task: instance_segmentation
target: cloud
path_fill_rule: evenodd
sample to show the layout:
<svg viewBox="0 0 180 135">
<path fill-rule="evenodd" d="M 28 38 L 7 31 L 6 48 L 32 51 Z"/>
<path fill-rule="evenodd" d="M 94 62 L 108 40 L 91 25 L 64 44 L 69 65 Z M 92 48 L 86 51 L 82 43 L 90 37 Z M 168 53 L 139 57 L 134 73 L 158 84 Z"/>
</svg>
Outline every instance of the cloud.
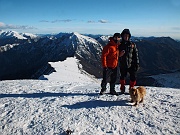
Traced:
<svg viewBox="0 0 180 135">
<path fill-rule="evenodd" d="M 102 20 L 98 20 L 98 22 L 103 23 L 108 23 L 108 21 L 106 20 L 100 19 Z"/>
<path fill-rule="evenodd" d="M 74 21 L 70 19 L 66 19 L 62 20 L 57 19 L 52 21 L 46 20 L 40 20 L 40 22 L 47 23 L 54 23 L 62 22 L 66 23 Z M 103 19 L 96 21 L 92 20 L 88 20 L 87 23 L 109 23 L 109 21 Z"/>
<path fill-rule="evenodd" d="M 172 27 L 172 30 L 178 30 L 179 32 L 180 28 L 180 27 Z"/>
<path fill-rule="evenodd" d="M 24 25 L 18 25 L 6 24 L 2 22 L 0 22 L 0 29 L 38 29 L 32 26 Z"/>
<path fill-rule="evenodd" d="M 66 22 L 64 23 L 68 22 L 71 22 L 73 20 L 67 19 L 63 20 L 57 20 L 51 21 L 52 23 L 61 22 Z"/>
<path fill-rule="evenodd" d="M 0 28 L 5 26 L 6 25 L 2 22 L 0 22 Z"/>
<path fill-rule="evenodd" d="M 96 22 L 92 20 L 88 20 L 87 23 L 94 23 Z"/>
<path fill-rule="evenodd" d="M 40 20 L 40 22 L 50 23 L 54 23 L 63 22 L 65 23 L 73 21 L 70 19 L 61 20 L 57 19 L 57 20 L 50 21 L 46 20 Z"/>
<path fill-rule="evenodd" d="M 40 20 L 40 22 L 50 22 L 47 20 Z"/>
<path fill-rule="evenodd" d="M 101 20 L 96 21 L 90 20 L 87 21 L 87 23 L 108 23 L 109 21 L 101 19 Z"/>
</svg>

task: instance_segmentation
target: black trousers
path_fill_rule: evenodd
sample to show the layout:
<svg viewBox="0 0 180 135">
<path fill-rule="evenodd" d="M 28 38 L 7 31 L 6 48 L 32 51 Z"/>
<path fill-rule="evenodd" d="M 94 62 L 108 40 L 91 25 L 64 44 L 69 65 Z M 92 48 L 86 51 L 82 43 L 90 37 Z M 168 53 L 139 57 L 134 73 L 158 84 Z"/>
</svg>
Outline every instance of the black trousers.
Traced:
<svg viewBox="0 0 180 135">
<path fill-rule="evenodd" d="M 107 82 L 108 83 L 110 83 L 110 89 L 112 89 L 113 90 L 115 86 L 117 75 L 117 67 L 113 69 L 111 68 L 103 68 L 103 79 L 101 83 L 102 90 L 105 91 L 106 89 Z"/>
<path fill-rule="evenodd" d="M 125 79 L 127 75 L 128 72 L 130 76 L 130 81 L 134 82 L 135 80 L 136 82 L 136 72 L 133 67 L 128 68 L 124 68 L 120 67 L 120 72 L 121 76 L 120 74 L 120 80 L 125 80 Z"/>
</svg>

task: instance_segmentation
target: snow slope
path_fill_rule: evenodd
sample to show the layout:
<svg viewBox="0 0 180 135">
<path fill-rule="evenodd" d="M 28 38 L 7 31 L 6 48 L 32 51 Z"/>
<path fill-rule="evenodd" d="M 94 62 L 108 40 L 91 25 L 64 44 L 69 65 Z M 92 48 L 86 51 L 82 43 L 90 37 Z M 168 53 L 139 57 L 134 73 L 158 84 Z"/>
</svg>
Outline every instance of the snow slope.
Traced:
<svg viewBox="0 0 180 135">
<path fill-rule="evenodd" d="M 49 63 L 56 71 L 49 75 L 44 75 L 39 78 L 41 80 L 45 80 L 58 81 L 75 82 L 92 82 L 97 81 L 95 82 L 99 81 L 97 80 L 92 76 L 87 73 L 81 69 L 82 67 L 81 63 L 80 65 L 78 59 L 71 57 L 69 59 L 68 57 L 65 61 L 53 62 L 49 62 Z"/>
<path fill-rule="evenodd" d="M 165 87 L 180 88 L 180 72 L 177 72 L 173 73 L 165 74 L 150 76 L 153 78 L 156 80 L 157 80 L 157 82 L 161 84 L 161 85 Z"/>
<path fill-rule="evenodd" d="M 129 96 L 126 90 L 125 94 L 117 96 L 107 95 L 99 96 L 98 94 L 100 90 L 100 82 L 98 82 L 93 79 L 91 81 L 87 81 L 89 79 L 86 74 L 85 77 L 80 77 L 83 72 L 77 72 L 77 66 L 73 65 L 73 62 L 77 63 L 76 59 L 71 58 L 59 64 L 56 68 L 57 77 L 54 73 L 48 76 L 43 76 L 48 80 L 22 80 L 0 81 L 0 135 L 19 135 L 23 134 L 32 135 L 65 135 L 68 129 L 72 131 L 72 135 L 154 135 L 169 135 L 173 134 L 176 135 L 180 134 L 180 90 L 171 88 L 146 87 L 147 91 L 147 94 L 145 98 L 144 104 L 140 104 L 138 107 L 134 107 L 129 101 Z M 73 71 L 77 73 L 75 76 L 70 73 L 69 78 L 65 78 L 64 74 L 69 74 L 67 73 Z M 116 85 L 116 90 L 119 91 L 119 85 Z M 54 66 L 58 63 L 50 63 Z M 61 64 L 62 68 L 59 67 Z M 68 61 L 71 63 L 66 63 Z M 72 78 L 76 77 L 76 79 Z"/>
</svg>

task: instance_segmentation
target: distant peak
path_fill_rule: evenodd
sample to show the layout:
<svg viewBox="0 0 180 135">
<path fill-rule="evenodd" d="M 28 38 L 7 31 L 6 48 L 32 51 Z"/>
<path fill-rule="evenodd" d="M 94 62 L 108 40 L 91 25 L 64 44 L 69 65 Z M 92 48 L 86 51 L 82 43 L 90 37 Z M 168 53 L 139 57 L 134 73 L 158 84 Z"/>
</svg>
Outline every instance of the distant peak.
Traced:
<svg viewBox="0 0 180 135">
<path fill-rule="evenodd" d="M 74 35 L 78 37 L 83 36 L 81 34 L 77 32 L 73 32 L 72 35 Z"/>
<path fill-rule="evenodd" d="M 6 31 L 0 30 L 0 33 L 1 37 L 8 38 L 15 37 L 13 38 L 22 39 L 26 39 L 30 37 L 31 38 L 36 38 L 37 36 L 33 34 L 29 33 L 19 33 L 15 31 Z"/>
<path fill-rule="evenodd" d="M 73 32 L 73 34 L 77 35 L 81 35 L 77 32 Z"/>
</svg>

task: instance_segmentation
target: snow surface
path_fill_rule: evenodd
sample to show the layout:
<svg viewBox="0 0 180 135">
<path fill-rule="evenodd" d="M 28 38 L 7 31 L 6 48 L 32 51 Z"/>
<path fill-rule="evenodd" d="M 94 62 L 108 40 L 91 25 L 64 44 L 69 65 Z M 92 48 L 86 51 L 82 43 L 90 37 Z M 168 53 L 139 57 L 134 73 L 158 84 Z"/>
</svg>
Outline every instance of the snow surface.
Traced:
<svg viewBox="0 0 180 135">
<path fill-rule="evenodd" d="M 169 135 L 173 134 L 176 135 L 180 134 L 180 89 L 156 87 L 146 87 L 147 93 L 144 103 L 136 107 L 133 106 L 129 101 L 129 95 L 127 90 L 125 94 L 117 96 L 107 95 L 99 96 L 100 86 L 100 79 L 99 81 L 92 79 L 90 82 L 90 77 L 86 74 L 82 77 L 83 73 L 77 69 L 78 61 L 74 58 L 70 58 L 63 62 L 51 63 L 55 68 L 58 71 L 48 76 L 43 77 L 49 80 L 22 80 L 0 81 L 0 135 L 19 135 L 23 134 L 32 135 L 65 135 L 68 129 L 72 131 L 72 135 Z M 116 91 L 119 91 L 119 85 L 116 85 Z M 67 74 L 69 78 L 65 78 Z M 72 73 L 73 70 L 75 74 Z"/>
<path fill-rule="evenodd" d="M 76 59 L 72 57 L 73 58 L 69 57 L 71 58 L 67 58 L 65 61 L 53 62 L 49 62 L 49 63 L 56 71 L 49 75 L 44 75 L 39 78 L 41 80 L 46 80 L 57 81 L 74 82 L 93 82 L 97 81 L 95 82 L 99 81 L 97 80 L 92 76 L 87 73 L 81 69 L 82 67 L 82 66 L 77 59 Z"/>
<path fill-rule="evenodd" d="M 180 88 L 180 72 L 174 72 L 176 73 L 165 74 L 150 76 L 153 78 L 157 80 L 157 82 L 161 84 L 162 86 L 167 87 Z"/>
</svg>

